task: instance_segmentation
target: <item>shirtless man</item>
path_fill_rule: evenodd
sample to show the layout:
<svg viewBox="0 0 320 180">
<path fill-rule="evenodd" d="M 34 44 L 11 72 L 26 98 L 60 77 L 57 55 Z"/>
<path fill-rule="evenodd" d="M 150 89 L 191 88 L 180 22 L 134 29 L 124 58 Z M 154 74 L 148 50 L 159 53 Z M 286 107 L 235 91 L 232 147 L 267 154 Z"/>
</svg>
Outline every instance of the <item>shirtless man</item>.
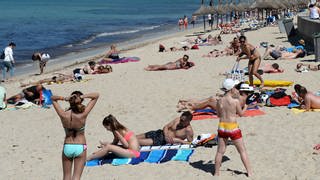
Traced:
<svg viewBox="0 0 320 180">
<path fill-rule="evenodd" d="M 320 107 L 320 97 L 315 95 L 314 93 L 310 92 L 308 92 L 306 88 L 302 86 L 300 89 L 300 91 L 298 95 L 302 98 L 303 101 L 303 105 L 302 103 L 301 108 L 306 110 L 308 111 L 312 109 L 319 109 Z"/>
<path fill-rule="evenodd" d="M 193 138 L 193 130 L 190 123 L 192 119 L 192 114 L 188 111 L 183 113 L 180 117 L 175 119 L 166 125 L 164 126 L 162 130 L 160 129 L 156 131 L 151 131 L 141 134 L 137 135 L 138 140 L 140 145 L 145 146 L 149 146 L 153 145 L 156 146 L 168 144 L 176 144 L 174 143 L 183 144 L 189 144 L 192 142 Z"/>
<path fill-rule="evenodd" d="M 223 83 L 223 88 L 225 92 L 223 97 L 217 101 L 217 113 L 220 119 L 218 127 L 218 143 L 217 152 L 215 158 L 215 168 L 214 175 L 219 177 L 220 173 L 220 168 L 223 156 L 226 150 L 228 137 L 229 139 L 230 137 L 240 155 L 242 161 L 247 171 L 247 175 L 250 176 L 252 175 L 252 171 L 243 141 L 241 131 L 238 124 L 236 120 L 237 114 L 242 117 L 245 109 L 241 109 L 240 103 L 238 99 L 233 97 L 238 95 L 238 91 L 234 88 L 235 82 L 231 79 L 226 79 Z"/>
</svg>

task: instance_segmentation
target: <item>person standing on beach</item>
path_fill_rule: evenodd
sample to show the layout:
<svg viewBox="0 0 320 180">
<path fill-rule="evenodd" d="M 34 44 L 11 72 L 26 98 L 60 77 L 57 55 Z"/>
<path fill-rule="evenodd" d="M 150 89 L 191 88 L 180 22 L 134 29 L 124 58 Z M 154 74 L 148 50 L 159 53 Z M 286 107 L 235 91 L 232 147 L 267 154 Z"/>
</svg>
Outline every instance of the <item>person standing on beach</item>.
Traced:
<svg viewBox="0 0 320 180">
<path fill-rule="evenodd" d="M 236 120 L 236 115 L 243 116 L 245 109 L 241 109 L 241 106 L 239 100 L 235 98 L 239 95 L 239 93 L 234 86 L 235 86 L 235 81 L 231 79 L 225 79 L 223 83 L 223 89 L 226 93 L 221 98 L 217 100 L 217 114 L 219 118 L 218 133 L 218 143 L 217 152 L 215 158 L 215 167 L 214 176 L 220 176 L 220 169 L 223 156 L 226 150 L 228 137 L 230 138 L 235 146 L 240 155 L 242 161 L 247 171 L 247 175 L 250 176 L 252 175 L 252 171 L 243 141 L 241 131 L 238 124 Z"/>
<path fill-rule="evenodd" d="M 50 97 L 53 103 L 54 108 L 59 116 L 66 135 L 65 137 L 62 155 L 63 175 L 63 180 L 69 180 L 73 179 L 76 180 L 80 180 L 84 167 L 86 160 L 86 151 L 87 147 L 86 143 L 85 132 L 84 134 L 86 121 L 88 115 L 95 105 L 99 97 L 99 93 L 94 93 L 84 94 L 79 91 L 73 91 L 69 97 L 55 96 Z M 63 100 L 69 102 L 70 108 L 66 111 L 60 106 L 58 102 L 59 100 Z M 87 98 L 91 99 L 86 106 L 82 104 L 83 100 Z M 73 174 L 72 171 L 72 165 L 73 167 Z"/>
<path fill-rule="evenodd" d="M 178 22 L 179 30 L 182 30 L 184 23 L 183 19 L 181 17 Z"/>
<path fill-rule="evenodd" d="M 183 21 L 184 25 L 184 29 L 186 30 L 188 26 L 188 18 L 185 14 Z"/>
<path fill-rule="evenodd" d="M 240 38 L 239 39 L 241 52 L 237 58 L 237 61 L 239 61 L 242 59 L 249 59 L 248 65 L 248 69 L 250 86 L 253 86 L 253 75 L 255 75 L 261 82 L 260 88 L 264 87 L 264 83 L 263 79 L 259 73 L 257 72 L 259 68 L 261 61 L 261 56 L 257 49 L 252 45 L 248 43 L 247 42 L 247 38 L 244 36 L 240 36 Z M 244 58 L 243 55 L 246 55 Z"/>
<path fill-rule="evenodd" d="M 190 23 L 193 25 L 193 29 L 194 27 L 196 22 L 197 16 L 193 15 Z"/>
<path fill-rule="evenodd" d="M 39 61 L 40 74 L 43 74 L 44 66 L 45 68 L 46 64 L 50 58 L 50 55 L 46 53 L 43 53 L 37 52 L 32 55 L 32 60 L 35 61 Z"/>
<path fill-rule="evenodd" d="M 4 49 L 4 57 L 3 61 L 1 65 L 2 73 L 2 78 L 3 76 L 2 82 L 3 82 L 8 79 L 6 79 L 6 72 L 8 71 L 10 72 L 10 76 L 13 77 L 14 75 L 14 67 L 15 61 L 13 57 L 13 50 L 16 46 L 16 44 L 12 42 Z"/>
</svg>

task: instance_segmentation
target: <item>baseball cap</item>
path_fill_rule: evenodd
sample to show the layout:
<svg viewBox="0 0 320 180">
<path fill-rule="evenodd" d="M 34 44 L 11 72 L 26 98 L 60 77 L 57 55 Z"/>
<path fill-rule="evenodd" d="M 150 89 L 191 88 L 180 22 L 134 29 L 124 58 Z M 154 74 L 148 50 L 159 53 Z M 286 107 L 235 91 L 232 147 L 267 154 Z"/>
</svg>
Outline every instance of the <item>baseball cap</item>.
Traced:
<svg viewBox="0 0 320 180">
<path fill-rule="evenodd" d="M 222 90 L 225 91 L 229 91 L 230 90 L 235 86 L 236 82 L 232 79 L 225 79 L 223 82 L 222 86 Z"/>
<path fill-rule="evenodd" d="M 254 91 L 254 89 L 251 85 L 250 87 L 249 84 L 247 84 L 243 83 L 242 85 L 241 83 L 240 90 L 241 91 Z"/>
</svg>

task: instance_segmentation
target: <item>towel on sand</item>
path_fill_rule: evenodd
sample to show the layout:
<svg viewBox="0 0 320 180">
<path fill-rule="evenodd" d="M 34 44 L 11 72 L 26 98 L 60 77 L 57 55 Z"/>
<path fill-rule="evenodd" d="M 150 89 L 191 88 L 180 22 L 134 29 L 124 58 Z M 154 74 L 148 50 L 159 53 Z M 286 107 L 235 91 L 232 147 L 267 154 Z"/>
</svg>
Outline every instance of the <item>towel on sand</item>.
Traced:
<svg viewBox="0 0 320 180">
<path fill-rule="evenodd" d="M 196 120 L 213 119 L 218 118 L 218 117 L 215 110 L 209 109 L 202 109 L 200 110 L 196 110 L 193 114 L 193 119 L 191 120 Z M 258 106 L 255 106 L 257 107 L 251 108 L 246 110 L 244 114 L 245 117 L 249 117 L 263 115 L 266 113 L 261 110 L 260 110 Z"/>
<path fill-rule="evenodd" d="M 111 164 L 116 166 L 120 165 L 131 164 L 133 165 L 138 164 L 142 162 L 155 163 L 163 163 L 172 160 L 179 161 L 183 161 L 187 162 L 194 151 L 194 149 L 154 149 L 156 150 L 146 151 L 141 151 L 140 153 L 140 157 L 136 158 L 120 158 L 113 154 L 110 154 L 101 159 L 97 159 L 86 162 L 86 166 L 96 166 L 106 164 Z"/>
</svg>

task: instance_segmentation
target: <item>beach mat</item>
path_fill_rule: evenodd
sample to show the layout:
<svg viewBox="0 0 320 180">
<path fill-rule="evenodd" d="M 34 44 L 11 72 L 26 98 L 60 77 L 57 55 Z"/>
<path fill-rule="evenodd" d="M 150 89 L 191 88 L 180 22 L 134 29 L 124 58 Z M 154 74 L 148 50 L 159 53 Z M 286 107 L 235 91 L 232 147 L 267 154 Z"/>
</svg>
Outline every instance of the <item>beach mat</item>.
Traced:
<svg viewBox="0 0 320 180">
<path fill-rule="evenodd" d="M 177 161 L 182 161 L 187 162 L 194 151 L 194 149 L 154 149 L 156 150 L 145 151 L 141 151 L 140 153 L 140 157 L 138 158 L 120 158 L 113 154 L 110 154 L 101 159 L 97 159 L 86 162 L 86 166 L 97 166 L 107 164 L 111 164 L 115 166 L 124 165 L 128 164 L 135 165 L 144 162 L 160 164 L 158 163 L 164 163 L 172 160 Z"/>
<path fill-rule="evenodd" d="M 98 63 L 100 64 L 116 64 L 123 63 L 132 62 L 136 62 L 140 61 L 140 58 L 138 57 L 122 57 L 124 58 L 117 59 L 113 59 L 113 61 L 109 62 L 111 61 L 106 61 L 102 60 Z"/>
<path fill-rule="evenodd" d="M 193 119 L 191 120 L 196 120 L 213 119 L 217 119 L 218 117 L 215 110 L 209 109 L 202 109 L 200 110 L 196 110 L 196 111 L 192 113 L 193 115 Z M 258 106 L 257 106 L 253 108 L 251 108 L 246 110 L 244 114 L 244 117 L 250 117 L 263 115 L 266 113 L 261 110 L 260 110 Z"/>
<path fill-rule="evenodd" d="M 291 109 L 295 115 L 296 114 L 297 114 L 305 112 L 320 112 L 320 109 L 311 109 L 308 111 L 304 109 L 295 108 L 291 108 Z"/>
</svg>

